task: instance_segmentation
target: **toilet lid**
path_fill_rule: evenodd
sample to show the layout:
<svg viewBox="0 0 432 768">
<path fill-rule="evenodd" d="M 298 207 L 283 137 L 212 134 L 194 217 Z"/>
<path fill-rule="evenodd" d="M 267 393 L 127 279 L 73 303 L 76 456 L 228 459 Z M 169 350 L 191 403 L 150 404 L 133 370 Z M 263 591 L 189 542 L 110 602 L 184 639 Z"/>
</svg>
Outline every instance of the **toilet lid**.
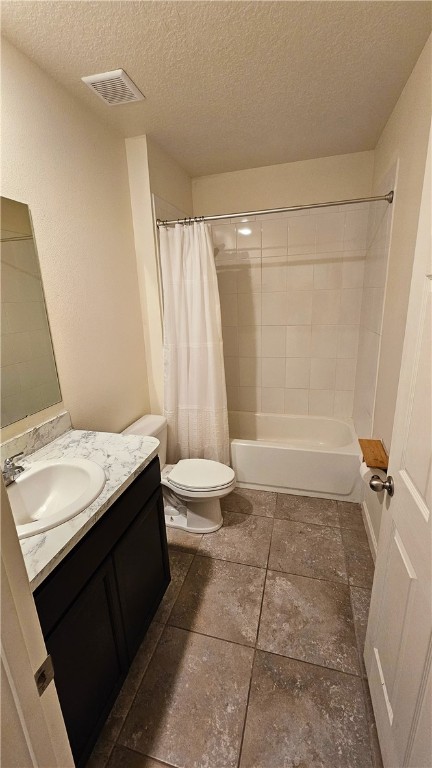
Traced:
<svg viewBox="0 0 432 768">
<path fill-rule="evenodd" d="M 180 460 L 173 468 L 168 476 L 169 482 L 174 486 L 187 490 L 209 490 L 223 488 L 229 485 L 235 478 L 234 471 L 229 467 L 221 463 L 215 461 L 202 459 L 188 459 L 184 460 Z"/>
</svg>

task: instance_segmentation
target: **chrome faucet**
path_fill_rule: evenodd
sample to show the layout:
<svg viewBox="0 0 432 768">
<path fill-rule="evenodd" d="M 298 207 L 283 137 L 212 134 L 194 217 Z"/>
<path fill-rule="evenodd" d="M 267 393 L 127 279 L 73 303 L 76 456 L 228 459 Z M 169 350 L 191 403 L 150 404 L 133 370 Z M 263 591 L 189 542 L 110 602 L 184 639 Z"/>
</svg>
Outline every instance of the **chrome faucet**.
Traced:
<svg viewBox="0 0 432 768">
<path fill-rule="evenodd" d="M 19 457 L 24 455 L 22 451 L 5 460 L 3 469 L 2 474 L 6 486 L 7 486 L 14 482 L 18 475 L 25 471 L 24 467 L 20 465 L 16 465 L 13 460 Z"/>
</svg>

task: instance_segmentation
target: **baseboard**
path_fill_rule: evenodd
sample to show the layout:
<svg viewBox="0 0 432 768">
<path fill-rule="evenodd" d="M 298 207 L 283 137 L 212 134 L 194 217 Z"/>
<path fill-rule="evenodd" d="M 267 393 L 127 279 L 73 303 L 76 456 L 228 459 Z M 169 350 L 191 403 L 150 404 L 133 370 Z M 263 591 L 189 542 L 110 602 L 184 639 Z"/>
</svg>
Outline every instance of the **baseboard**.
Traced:
<svg viewBox="0 0 432 768">
<path fill-rule="evenodd" d="M 375 534 L 373 528 L 367 505 L 365 500 L 361 503 L 362 509 L 362 515 L 367 535 L 369 545 L 374 562 L 376 562 L 377 548 L 377 542 Z"/>
</svg>

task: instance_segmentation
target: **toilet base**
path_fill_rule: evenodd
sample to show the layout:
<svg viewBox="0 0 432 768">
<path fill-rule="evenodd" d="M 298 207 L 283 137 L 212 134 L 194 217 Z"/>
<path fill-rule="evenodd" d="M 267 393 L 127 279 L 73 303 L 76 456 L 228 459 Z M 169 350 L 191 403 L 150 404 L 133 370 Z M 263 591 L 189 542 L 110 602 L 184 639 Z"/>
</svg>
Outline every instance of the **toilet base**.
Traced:
<svg viewBox="0 0 432 768">
<path fill-rule="evenodd" d="M 171 499 L 167 497 L 164 488 L 164 498 L 165 520 L 166 526 L 181 529 L 193 533 L 201 534 L 214 532 L 222 526 L 223 520 L 220 503 L 218 498 L 203 501 L 185 502 L 178 499 L 175 507 L 170 503 Z"/>
</svg>

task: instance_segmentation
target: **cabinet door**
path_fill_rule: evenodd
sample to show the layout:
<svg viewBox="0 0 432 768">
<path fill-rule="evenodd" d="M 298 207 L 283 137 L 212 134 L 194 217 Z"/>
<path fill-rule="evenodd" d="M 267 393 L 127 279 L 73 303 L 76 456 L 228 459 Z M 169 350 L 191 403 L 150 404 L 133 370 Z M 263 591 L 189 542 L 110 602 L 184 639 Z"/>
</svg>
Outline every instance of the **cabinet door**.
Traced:
<svg viewBox="0 0 432 768">
<path fill-rule="evenodd" d="M 168 585 L 170 578 L 162 497 L 160 488 L 151 498 L 115 548 L 113 554 L 124 629 L 130 661 L 137 651 L 146 630 Z"/>
<path fill-rule="evenodd" d="M 121 622 L 115 587 L 112 560 L 108 558 L 85 586 L 69 609 L 46 639 L 47 648 L 52 657 L 58 694 L 74 758 L 78 765 L 84 765 L 101 727 L 114 701 L 126 673 L 127 658 L 121 635 Z"/>
</svg>

